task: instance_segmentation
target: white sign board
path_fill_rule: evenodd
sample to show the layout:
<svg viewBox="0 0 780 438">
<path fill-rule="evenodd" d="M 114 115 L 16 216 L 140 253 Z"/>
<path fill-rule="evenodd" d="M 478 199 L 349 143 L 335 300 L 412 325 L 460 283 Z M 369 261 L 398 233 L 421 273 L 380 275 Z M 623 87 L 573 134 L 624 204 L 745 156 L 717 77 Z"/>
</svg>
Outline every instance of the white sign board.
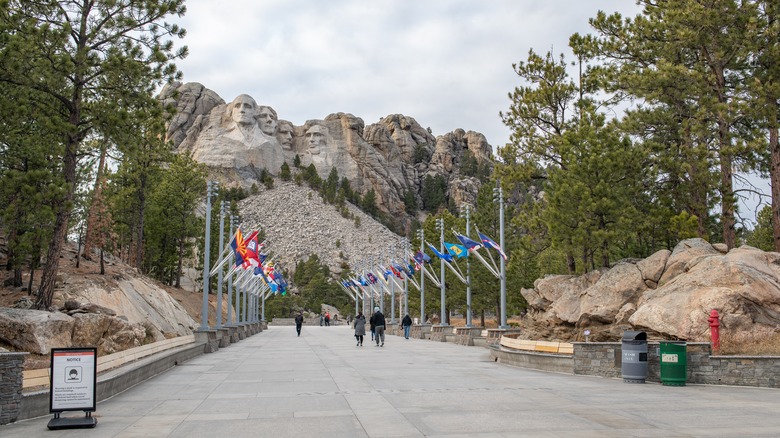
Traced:
<svg viewBox="0 0 780 438">
<path fill-rule="evenodd" d="M 663 354 L 662 353 L 661 362 L 666 363 L 678 363 L 678 354 L 665 354 L 667 353 Z"/>
<path fill-rule="evenodd" d="M 97 353 L 95 348 L 65 348 L 65 349 L 51 349 L 50 389 L 50 412 L 75 411 L 73 410 L 96 411 L 96 359 Z"/>
</svg>

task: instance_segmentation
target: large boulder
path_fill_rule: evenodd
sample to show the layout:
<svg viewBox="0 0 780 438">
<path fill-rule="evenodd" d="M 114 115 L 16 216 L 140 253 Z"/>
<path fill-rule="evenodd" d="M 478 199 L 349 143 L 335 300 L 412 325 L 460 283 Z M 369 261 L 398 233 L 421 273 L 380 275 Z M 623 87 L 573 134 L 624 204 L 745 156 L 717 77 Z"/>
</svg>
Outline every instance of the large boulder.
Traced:
<svg viewBox="0 0 780 438">
<path fill-rule="evenodd" d="M 614 267 L 603 274 L 599 280 L 582 294 L 581 298 L 579 319 L 585 317 L 592 321 L 596 321 L 606 324 L 613 323 L 617 314 L 626 303 L 637 303 L 647 288 L 643 280 L 642 275 L 636 264 L 630 263 L 619 263 Z"/>
<path fill-rule="evenodd" d="M 697 263 L 704 258 L 721 255 L 721 253 L 705 240 L 698 238 L 684 240 L 678 243 L 674 249 L 666 262 L 666 266 L 662 275 L 658 281 L 659 286 L 668 282 L 688 270 Z"/>
<path fill-rule="evenodd" d="M 605 272 L 595 271 L 579 277 L 555 276 L 537 280 L 534 289 L 521 291 L 529 304 L 529 311 L 524 326 L 532 330 L 540 323 L 551 326 L 551 332 L 564 333 L 567 326 L 599 328 L 597 340 L 618 340 L 620 331 L 629 329 L 644 330 L 662 338 L 708 341 L 709 329 L 707 318 L 713 308 L 720 312 L 723 331 L 759 337 L 764 333 L 775 333 L 780 322 L 780 253 L 768 252 L 745 246 L 727 252 L 700 239 L 689 239 L 679 243 L 672 252 L 659 251 L 644 260 L 633 262 L 621 262 Z M 564 329 L 556 331 L 555 326 Z"/>
<path fill-rule="evenodd" d="M 36 310 L 30 310 L 11 308 L 0 308 L 0 340 L 13 346 L 19 350 L 37 354 L 48 354 L 53 347 L 67 347 L 71 346 L 72 333 L 74 325 L 74 318 L 62 313 Z"/>
<path fill-rule="evenodd" d="M 691 340 L 707 340 L 709 333 L 707 319 L 712 308 L 719 311 L 723 328 L 731 333 L 757 331 L 764 328 L 772 330 L 780 324 L 780 253 L 766 252 L 751 247 L 744 247 L 730 251 L 724 255 L 687 258 L 698 262 L 689 267 L 685 275 L 678 275 L 666 284 L 647 294 L 643 303 L 628 321 L 637 328 L 645 328 L 674 337 Z"/>
<path fill-rule="evenodd" d="M 74 325 L 71 343 L 71 347 L 96 347 L 99 355 L 109 354 L 142 345 L 147 335 L 146 328 L 141 324 L 132 324 L 121 319 L 103 314 L 76 314 L 74 318 Z"/>
</svg>

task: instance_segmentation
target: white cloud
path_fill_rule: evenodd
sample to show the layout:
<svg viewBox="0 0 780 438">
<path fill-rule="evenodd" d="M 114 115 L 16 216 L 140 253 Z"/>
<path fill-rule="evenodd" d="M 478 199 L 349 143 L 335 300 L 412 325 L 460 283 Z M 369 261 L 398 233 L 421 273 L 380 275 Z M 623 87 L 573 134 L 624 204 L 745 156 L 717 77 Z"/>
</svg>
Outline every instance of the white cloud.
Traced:
<svg viewBox="0 0 780 438">
<path fill-rule="evenodd" d="M 568 36 L 575 32 L 588 33 L 587 20 L 600 9 L 635 14 L 638 9 L 633 2 L 622 0 L 578 2 L 568 1 L 518 0 L 373 0 L 234 0 L 227 2 L 208 0 L 188 0 L 188 11 L 181 23 L 188 33 L 183 43 L 189 46 L 190 57 L 178 63 L 186 81 L 200 82 L 228 101 L 242 93 L 251 94 L 258 102 L 273 106 L 281 117 L 299 125 L 310 119 L 321 119 L 331 113 L 349 112 L 372 124 L 385 115 L 399 113 L 410 116 L 439 136 L 458 128 L 482 132 L 493 146 L 501 146 L 509 140 L 509 130 L 501 122 L 498 113 L 509 108 L 507 94 L 520 84 L 510 65 L 525 59 L 530 48 L 542 53 L 551 50 L 568 54 Z"/>
</svg>

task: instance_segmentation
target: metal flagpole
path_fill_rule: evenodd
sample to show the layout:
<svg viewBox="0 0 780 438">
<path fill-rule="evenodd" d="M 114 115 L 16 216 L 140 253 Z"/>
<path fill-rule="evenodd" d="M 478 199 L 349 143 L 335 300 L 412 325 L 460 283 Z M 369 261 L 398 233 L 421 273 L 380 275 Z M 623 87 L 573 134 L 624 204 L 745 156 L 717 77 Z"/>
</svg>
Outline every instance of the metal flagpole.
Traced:
<svg viewBox="0 0 780 438">
<path fill-rule="evenodd" d="M 501 286 L 500 299 L 501 321 L 500 329 L 508 329 L 506 309 L 506 279 L 505 262 L 503 257 L 500 257 L 500 276 Z M 497 186 L 494 190 L 494 200 L 497 200 L 499 205 L 500 225 L 500 245 L 502 249 L 505 248 L 504 243 L 504 204 L 503 191 L 497 179 Z"/>
<path fill-rule="evenodd" d="M 409 314 L 408 299 L 409 293 L 408 289 L 409 283 L 409 277 L 408 273 L 404 271 L 404 314 Z M 409 242 L 405 237 L 404 242 L 404 247 L 405 253 L 408 253 L 408 248 Z"/>
<path fill-rule="evenodd" d="M 211 198 L 218 186 L 215 181 L 207 181 L 206 217 L 205 232 L 205 247 L 203 277 L 203 298 L 200 330 L 209 330 L 208 319 L 208 300 L 210 277 L 209 278 L 210 236 L 211 210 Z"/>
<path fill-rule="evenodd" d="M 466 258 L 466 285 L 467 289 L 466 292 L 467 308 L 466 323 L 466 327 L 473 327 L 472 322 L 472 293 L 471 289 L 470 266 L 470 262 L 467 256 Z M 463 204 L 462 206 L 465 211 L 466 223 L 466 236 L 470 235 L 470 208 L 469 204 Z"/>
<path fill-rule="evenodd" d="M 218 272 L 218 288 L 216 308 L 216 329 L 222 329 L 222 311 L 223 289 L 223 270 L 221 266 Z M 224 223 L 225 203 L 223 199 L 220 204 L 219 244 L 220 249 L 224 244 Z"/>
<path fill-rule="evenodd" d="M 227 277 L 228 300 L 227 307 L 227 326 L 234 326 L 233 303 L 233 275 L 229 270 Z M 235 228 L 237 224 L 237 218 L 231 214 L 229 218 L 230 222 L 230 235 L 232 236 L 234 232 Z M 232 259 L 235 255 L 231 252 L 228 258 Z M 234 264 L 235 263 L 230 263 L 231 270 Z"/>
<path fill-rule="evenodd" d="M 440 258 L 440 289 L 441 293 L 440 298 L 440 325 L 447 325 L 446 302 L 445 269 L 445 262 L 444 258 Z M 440 231 L 440 253 L 443 254 L 445 253 L 443 242 L 444 242 L 444 221 L 441 217 L 437 222 L 437 227 Z"/>
<path fill-rule="evenodd" d="M 390 294 L 391 296 L 391 324 L 395 324 L 395 283 L 394 280 L 391 284 Z M 390 275 L 393 276 L 392 269 Z M 388 261 L 388 263 L 392 263 L 390 262 Z"/>
<path fill-rule="evenodd" d="M 426 320 L 425 315 L 425 304 L 424 297 L 425 299 L 424 286 L 424 280 L 425 274 L 424 263 L 424 259 L 420 263 L 421 269 L 420 292 L 421 299 L 420 300 L 420 312 L 421 316 L 420 323 L 424 325 Z M 420 239 L 420 248 L 421 254 L 424 250 L 424 229 L 421 227 L 419 231 L 418 231 Z"/>
</svg>

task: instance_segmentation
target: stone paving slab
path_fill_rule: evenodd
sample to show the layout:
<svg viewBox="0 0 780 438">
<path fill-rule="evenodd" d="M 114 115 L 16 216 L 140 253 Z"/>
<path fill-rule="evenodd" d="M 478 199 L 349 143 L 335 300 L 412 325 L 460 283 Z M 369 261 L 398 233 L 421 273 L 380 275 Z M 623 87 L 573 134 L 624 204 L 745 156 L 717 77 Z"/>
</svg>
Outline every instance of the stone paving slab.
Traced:
<svg viewBox="0 0 780 438">
<path fill-rule="evenodd" d="M 27 420 L 0 427 L 0 437 L 276 437 L 326 436 L 333 437 L 481 437 L 780 437 L 780 389 L 695 385 L 668 387 L 657 384 L 628 384 L 616 379 L 549 373 L 512 367 L 493 362 L 485 348 L 387 336 L 385 347 L 377 347 L 366 338 L 363 347 L 355 347 L 352 331 L 344 326 L 305 326 L 301 337 L 296 337 L 294 327 L 271 327 L 262 333 L 208 355 L 199 356 L 96 406 L 97 428 L 49 431 L 45 428 L 51 416 Z M 82 414 L 70 412 L 64 416 L 77 416 Z"/>
</svg>

